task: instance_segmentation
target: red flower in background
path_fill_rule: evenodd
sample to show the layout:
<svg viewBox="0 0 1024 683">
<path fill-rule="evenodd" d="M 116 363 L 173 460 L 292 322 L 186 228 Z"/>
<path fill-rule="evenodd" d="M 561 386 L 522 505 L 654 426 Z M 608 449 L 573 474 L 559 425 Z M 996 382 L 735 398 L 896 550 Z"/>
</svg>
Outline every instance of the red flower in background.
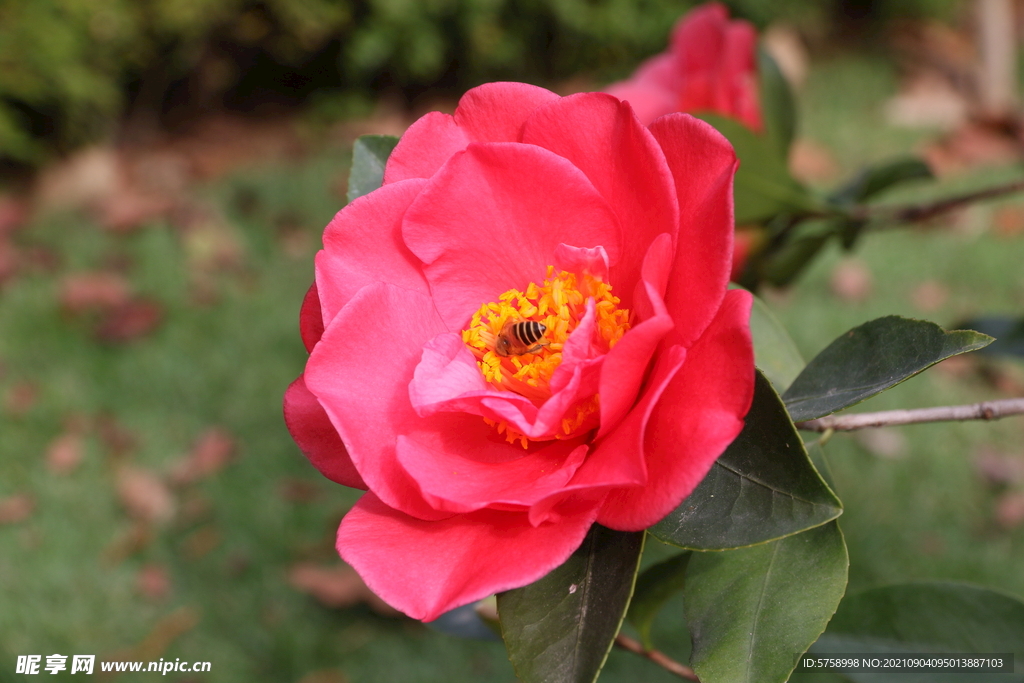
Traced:
<svg viewBox="0 0 1024 683">
<path fill-rule="evenodd" d="M 672 114 L 644 127 L 629 105 L 603 93 L 585 93 L 563 98 L 537 87 L 495 82 L 465 93 L 454 115 L 428 113 L 407 131 L 387 162 L 383 187 L 351 203 L 328 225 L 316 263 L 316 279 L 303 304 L 299 325 L 310 355 L 305 372 L 288 388 L 284 404 L 286 423 L 301 449 L 328 478 L 367 491 L 340 524 L 337 549 L 378 595 L 410 616 L 428 621 L 459 605 L 535 581 L 566 560 L 595 521 L 617 530 L 642 530 L 660 520 L 689 494 L 742 427 L 753 393 L 753 359 L 748 323 L 750 295 L 726 288 L 733 250 L 732 179 L 737 160 L 729 143 L 710 126 L 685 114 Z M 545 324 L 544 338 L 527 353 L 500 356 L 493 351 L 508 322 L 527 320 Z"/>
<path fill-rule="evenodd" d="M 607 92 L 629 102 L 645 125 L 668 113 L 709 111 L 737 119 L 756 132 L 762 131 L 762 120 L 759 102 L 755 48 L 757 36 L 754 27 L 748 22 L 740 20 L 730 21 L 727 8 L 718 3 L 709 3 L 695 8 L 680 19 L 673 30 L 669 51 L 653 57 L 642 64 L 630 79 L 608 86 Z"/>
</svg>

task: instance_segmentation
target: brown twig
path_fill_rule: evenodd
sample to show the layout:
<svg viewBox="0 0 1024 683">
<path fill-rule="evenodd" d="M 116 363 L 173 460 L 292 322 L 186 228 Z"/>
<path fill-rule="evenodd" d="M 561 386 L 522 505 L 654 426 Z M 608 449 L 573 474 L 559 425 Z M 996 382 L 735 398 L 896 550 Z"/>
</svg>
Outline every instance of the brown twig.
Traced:
<svg viewBox="0 0 1024 683">
<path fill-rule="evenodd" d="M 699 683 L 699 679 L 692 669 L 672 659 L 658 650 L 646 650 L 639 641 L 620 633 L 615 640 L 615 645 L 623 649 L 646 658 L 670 672 L 686 680 L 693 681 Z"/>
<path fill-rule="evenodd" d="M 1014 398 L 963 405 L 904 410 L 896 410 L 825 417 L 796 423 L 797 428 L 805 431 L 824 432 L 828 430 L 841 431 L 850 431 L 867 428 L 932 422 L 976 420 L 993 420 L 1008 416 L 1024 414 L 1024 398 Z"/>
<path fill-rule="evenodd" d="M 1024 180 L 1018 180 L 1007 184 L 967 193 L 927 203 L 901 206 L 881 205 L 863 205 L 855 208 L 849 212 L 850 217 L 856 220 L 881 219 L 897 222 L 916 222 L 923 221 L 973 202 L 994 198 L 1024 190 Z"/>
</svg>

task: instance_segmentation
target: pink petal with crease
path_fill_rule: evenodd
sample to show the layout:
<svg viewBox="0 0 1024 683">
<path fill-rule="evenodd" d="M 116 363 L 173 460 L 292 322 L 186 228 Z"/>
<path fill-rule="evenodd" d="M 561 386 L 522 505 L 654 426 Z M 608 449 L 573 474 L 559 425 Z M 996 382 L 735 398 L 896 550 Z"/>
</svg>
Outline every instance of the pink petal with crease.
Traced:
<svg viewBox="0 0 1024 683">
<path fill-rule="evenodd" d="M 734 226 L 732 192 L 733 177 L 738 164 L 732 145 L 709 124 L 685 114 L 672 114 L 656 120 L 649 128 L 663 148 L 675 180 L 681 218 L 673 269 L 666 288 L 665 304 L 675 323 L 671 342 L 688 347 L 701 335 L 718 311 L 724 296 L 730 273 Z"/>
<path fill-rule="evenodd" d="M 564 98 L 538 109 L 523 126 L 523 141 L 541 146 L 567 159 L 587 176 L 615 212 L 625 237 L 621 257 L 612 259 L 610 282 L 628 309 L 641 263 L 650 244 L 658 234 L 667 233 L 674 237 L 679 227 L 680 214 L 676 202 L 676 187 L 668 164 L 656 140 L 637 118 L 630 106 L 604 93 L 582 93 Z"/>
<path fill-rule="evenodd" d="M 286 426 L 302 452 L 325 477 L 345 486 L 366 490 L 367 486 L 353 464 L 338 434 L 326 413 L 316 398 L 307 388 L 304 381 L 304 376 L 300 375 L 289 387 L 285 394 L 283 407 Z"/>
<path fill-rule="evenodd" d="M 402 241 L 401 222 L 407 209 L 426 184 L 424 180 L 410 180 L 383 187 L 357 199 L 336 215 L 324 232 L 324 248 L 316 256 L 316 284 L 319 291 L 324 326 L 328 325 L 349 300 L 364 286 L 377 282 L 385 282 L 408 290 L 427 294 L 428 290 L 419 262 Z"/>
<path fill-rule="evenodd" d="M 423 263 L 434 304 L 450 329 L 462 329 L 481 303 L 496 300 L 500 294 L 512 288 L 525 289 L 530 282 L 542 282 L 557 246 L 564 243 L 587 247 L 604 246 L 613 264 L 619 255 L 620 230 L 616 219 L 605 201 L 582 172 L 560 157 L 536 146 L 513 143 L 494 143 L 485 145 L 473 144 L 450 160 L 432 179 L 406 212 L 403 228 L 404 241 Z"/>
<path fill-rule="evenodd" d="M 387 602 L 413 618 L 429 621 L 454 608 L 502 591 L 530 584 L 563 563 L 581 543 L 593 521 L 594 509 L 582 509 L 574 515 L 565 516 L 556 524 L 530 525 L 528 514 L 483 510 L 435 522 L 424 522 L 388 507 L 369 492 L 362 497 L 342 521 L 338 531 L 337 548 L 343 559 L 355 568 L 371 589 Z"/>
<path fill-rule="evenodd" d="M 306 368 L 305 382 L 327 413 L 346 446 L 353 463 L 368 486 L 390 505 L 421 518 L 442 517 L 424 501 L 417 487 L 397 461 L 394 448 L 398 435 L 414 429 L 447 429 L 450 419 L 447 415 L 421 419 L 410 404 L 408 385 L 425 342 L 445 330 L 425 295 L 406 291 L 392 285 L 377 283 L 361 289 L 336 316 L 311 354 Z"/>
<path fill-rule="evenodd" d="M 656 523 L 680 504 L 705 476 L 717 458 L 740 432 L 753 395 L 753 353 L 748 321 L 752 297 L 743 290 L 730 290 L 719 313 L 697 343 L 689 350 L 685 362 L 668 384 L 652 410 L 642 434 L 648 480 L 644 487 L 616 489 L 609 494 L 599 516 L 599 521 L 609 527 L 625 531 L 644 529 Z"/>
<path fill-rule="evenodd" d="M 385 171 L 385 184 L 411 178 L 431 178 L 451 156 L 464 149 L 472 142 L 520 142 L 522 124 L 536 108 L 559 98 L 556 94 L 539 87 L 521 83 L 499 82 L 485 84 L 469 90 L 462 96 L 453 117 L 435 111 L 421 118 L 406 131 L 388 160 Z"/>
</svg>

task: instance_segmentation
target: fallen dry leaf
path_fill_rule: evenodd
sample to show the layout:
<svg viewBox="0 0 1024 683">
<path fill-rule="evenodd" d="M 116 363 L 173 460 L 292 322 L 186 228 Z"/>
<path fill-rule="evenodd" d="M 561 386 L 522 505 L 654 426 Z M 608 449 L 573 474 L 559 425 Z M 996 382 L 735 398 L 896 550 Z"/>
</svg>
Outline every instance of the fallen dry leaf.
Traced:
<svg viewBox="0 0 1024 683">
<path fill-rule="evenodd" d="M 279 487 L 280 494 L 284 500 L 294 503 L 305 503 L 310 502 L 319 498 L 323 490 L 317 483 L 304 479 L 292 478 L 282 481 Z"/>
<path fill-rule="evenodd" d="M 1024 206 L 1014 205 L 1006 205 L 995 210 L 993 217 L 993 233 L 999 237 L 1008 238 L 1012 238 L 1024 235 Z"/>
<path fill-rule="evenodd" d="M 120 191 L 104 199 L 98 207 L 99 221 L 104 228 L 111 232 L 123 234 L 131 232 L 154 220 L 167 216 L 174 207 L 174 201 L 168 197 L 138 191 L 133 188 Z"/>
<path fill-rule="evenodd" d="M 154 537 L 152 526 L 149 522 L 135 521 L 128 529 L 117 534 L 105 547 L 102 554 L 105 564 L 116 565 L 147 547 Z"/>
<path fill-rule="evenodd" d="M 166 651 L 177 639 L 197 626 L 201 618 L 201 614 L 199 610 L 191 606 L 183 606 L 157 621 L 151 631 L 138 643 L 130 648 L 106 654 L 97 658 L 101 661 L 154 661 L 160 659 Z M 96 670 L 101 669 L 97 661 Z"/>
<path fill-rule="evenodd" d="M 288 581 L 290 585 L 300 591 L 310 595 L 325 606 L 333 608 L 342 608 L 365 602 L 376 612 L 386 615 L 399 615 L 398 611 L 388 605 L 369 589 L 353 568 L 345 564 L 326 566 L 305 562 L 301 562 L 292 566 L 288 575 Z"/>
<path fill-rule="evenodd" d="M 920 73 L 904 83 L 899 94 L 890 99 L 885 106 L 886 119 L 892 126 L 911 128 L 939 128 L 945 130 L 951 130 L 963 124 L 967 119 L 969 106 L 967 101 L 944 76 L 933 71 L 929 70 Z"/>
<path fill-rule="evenodd" d="M 935 280 L 926 280 L 918 285 L 911 291 L 910 296 L 911 303 L 920 310 L 926 312 L 933 312 L 938 310 L 946 303 L 949 297 L 949 288 Z"/>
<path fill-rule="evenodd" d="M 1020 491 L 1012 491 L 1006 493 L 999 497 L 996 504 L 995 517 L 998 524 L 1006 529 L 1012 529 L 1017 527 L 1024 523 L 1024 492 Z"/>
<path fill-rule="evenodd" d="M 873 289 L 873 277 L 866 263 L 856 258 L 846 258 L 839 262 L 833 271 L 830 280 L 831 291 L 844 302 L 859 303 L 870 297 Z"/>
<path fill-rule="evenodd" d="M 300 679 L 299 683 L 348 683 L 348 679 L 341 671 L 334 669 L 329 669 L 311 672 L 307 674 Z"/>
<path fill-rule="evenodd" d="M 905 455 L 909 445 L 907 439 L 901 430 L 894 428 L 879 428 L 863 430 L 855 433 L 855 437 L 858 442 L 874 455 L 888 459 L 897 459 Z"/>
<path fill-rule="evenodd" d="M 5 392 L 3 404 L 5 413 L 13 417 L 21 417 L 27 414 L 35 405 L 38 398 L 39 392 L 36 384 L 29 381 L 22 381 L 13 385 Z"/>
<path fill-rule="evenodd" d="M 974 467 L 978 474 L 990 484 L 1000 486 L 1024 484 L 1024 457 L 1004 452 L 990 446 L 984 445 L 978 447 L 973 454 L 973 461 Z"/>
<path fill-rule="evenodd" d="M 161 565 L 155 564 L 147 564 L 140 568 L 136 576 L 136 589 L 139 594 L 148 599 L 155 601 L 165 600 L 169 595 L 171 588 L 171 581 L 167 569 Z"/>
<path fill-rule="evenodd" d="M 244 258 L 244 247 L 235 229 L 209 209 L 197 209 L 196 214 L 187 219 L 183 228 L 183 244 L 189 267 L 193 271 L 212 273 L 228 270 L 236 270 L 242 265 Z"/>
<path fill-rule="evenodd" d="M 117 460 L 122 460 L 132 453 L 138 446 L 138 439 L 134 433 L 120 424 L 114 416 L 109 414 L 101 414 L 97 420 L 97 427 L 98 437 L 112 459 Z"/>
<path fill-rule="evenodd" d="M 1005 165 L 1021 161 L 1022 149 L 1020 141 L 1005 131 L 979 122 L 971 122 L 960 127 L 948 136 L 929 145 L 923 150 L 923 155 L 931 168 L 938 176 L 944 176 L 981 166 Z"/>
<path fill-rule="evenodd" d="M 0 237 L 11 234 L 24 225 L 27 221 L 30 213 L 28 204 L 23 200 L 5 194 L 0 196 Z"/>
<path fill-rule="evenodd" d="M 223 539 L 221 533 L 215 525 L 210 523 L 194 531 L 185 538 L 182 543 L 182 550 L 185 556 L 192 560 L 197 560 L 205 556 L 217 548 L 221 543 Z"/>
<path fill-rule="evenodd" d="M 157 328 L 164 319 L 164 308 L 162 304 L 153 300 L 144 298 L 136 298 L 106 312 L 95 331 L 95 335 L 98 340 L 108 343 L 123 343 L 132 341 L 148 334 Z"/>
<path fill-rule="evenodd" d="M 232 459 L 236 450 L 235 439 L 225 430 L 218 427 L 208 429 L 202 434 L 187 456 L 174 465 L 171 472 L 171 478 L 172 482 L 179 485 L 191 483 L 215 474 L 224 468 Z"/>
<path fill-rule="evenodd" d="M 803 39 L 797 29 L 790 25 L 774 21 L 765 31 L 762 37 L 762 43 L 764 47 L 775 61 L 789 84 L 795 90 L 800 90 L 806 81 L 809 71 L 809 58 L 807 49 Z"/>
<path fill-rule="evenodd" d="M 976 361 L 969 355 L 965 354 L 950 357 L 936 364 L 933 369 L 940 374 L 953 379 L 963 379 L 974 374 L 976 369 Z"/>
<path fill-rule="evenodd" d="M 166 484 L 154 473 L 141 467 L 125 465 L 119 468 L 116 477 L 116 485 L 118 497 L 130 516 L 140 521 L 161 523 L 168 521 L 174 516 L 175 502 Z"/>
<path fill-rule="evenodd" d="M 35 501 L 33 497 L 27 494 L 17 494 L 0 499 L 0 524 L 12 524 L 24 521 L 30 517 L 35 508 Z"/>
<path fill-rule="evenodd" d="M 36 204 L 45 209 L 50 208 L 65 209 L 90 207 L 119 191 L 125 184 L 124 174 L 117 151 L 109 147 L 92 147 L 81 151 L 61 162 L 44 167 L 36 184 Z"/>
<path fill-rule="evenodd" d="M 83 459 L 85 450 L 84 439 L 80 433 L 72 432 L 60 436 L 54 439 L 47 448 L 45 459 L 48 470 L 57 475 L 67 475 L 74 471 Z"/>
<path fill-rule="evenodd" d="M 70 313 L 77 315 L 92 311 L 105 311 L 125 305 L 131 297 L 131 285 L 121 274 L 104 271 L 95 271 L 70 274 L 62 278 L 59 287 L 59 298 L 61 307 Z"/>
<path fill-rule="evenodd" d="M 13 279 L 19 270 L 20 259 L 20 255 L 18 251 L 10 241 L 0 233 L 0 286 Z"/>
<path fill-rule="evenodd" d="M 821 144 L 805 138 L 797 138 L 790 148 L 789 163 L 790 172 L 796 179 L 809 184 L 827 184 L 839 177 L 840 169 L 834 155 L 828 148 Z"/>
</svg>

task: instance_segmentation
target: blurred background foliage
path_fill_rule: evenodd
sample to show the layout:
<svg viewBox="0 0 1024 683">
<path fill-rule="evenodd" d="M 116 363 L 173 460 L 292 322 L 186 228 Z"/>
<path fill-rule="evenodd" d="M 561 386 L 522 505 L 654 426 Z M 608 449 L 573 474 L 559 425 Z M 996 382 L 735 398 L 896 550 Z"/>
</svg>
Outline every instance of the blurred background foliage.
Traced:
<svg viewBox="0 0 1024 683">
<path fill-rule="evenodd" d="M 673 22 L 694 3 L 681 0 L 236 0 L 3 0 L 0 4 L 0 159 L 34 166 L 51 155 L 115 133 L 112 127 L 124 116 L 131 122 L 126 135 L 163 123 L 187 120 L 199 111 L 221 107 L 251 111 L 254 107 L 301 103 L 312 97 L 332 116 L 364 112 L 375 93 L 393 87 L 409 101 L 428 91 L 460 92 L 484 81 L 511 79 L 547 84 L 580 75 L 606 81 L 630 73 L 638 58 L 661 51 Z M 781 18 L 818 34 L 849 34 L 898 17 L 948 16 L 956 5 L 952 0 L 730 0 L 731 11 L 762 26 Z"/>
</svg>

